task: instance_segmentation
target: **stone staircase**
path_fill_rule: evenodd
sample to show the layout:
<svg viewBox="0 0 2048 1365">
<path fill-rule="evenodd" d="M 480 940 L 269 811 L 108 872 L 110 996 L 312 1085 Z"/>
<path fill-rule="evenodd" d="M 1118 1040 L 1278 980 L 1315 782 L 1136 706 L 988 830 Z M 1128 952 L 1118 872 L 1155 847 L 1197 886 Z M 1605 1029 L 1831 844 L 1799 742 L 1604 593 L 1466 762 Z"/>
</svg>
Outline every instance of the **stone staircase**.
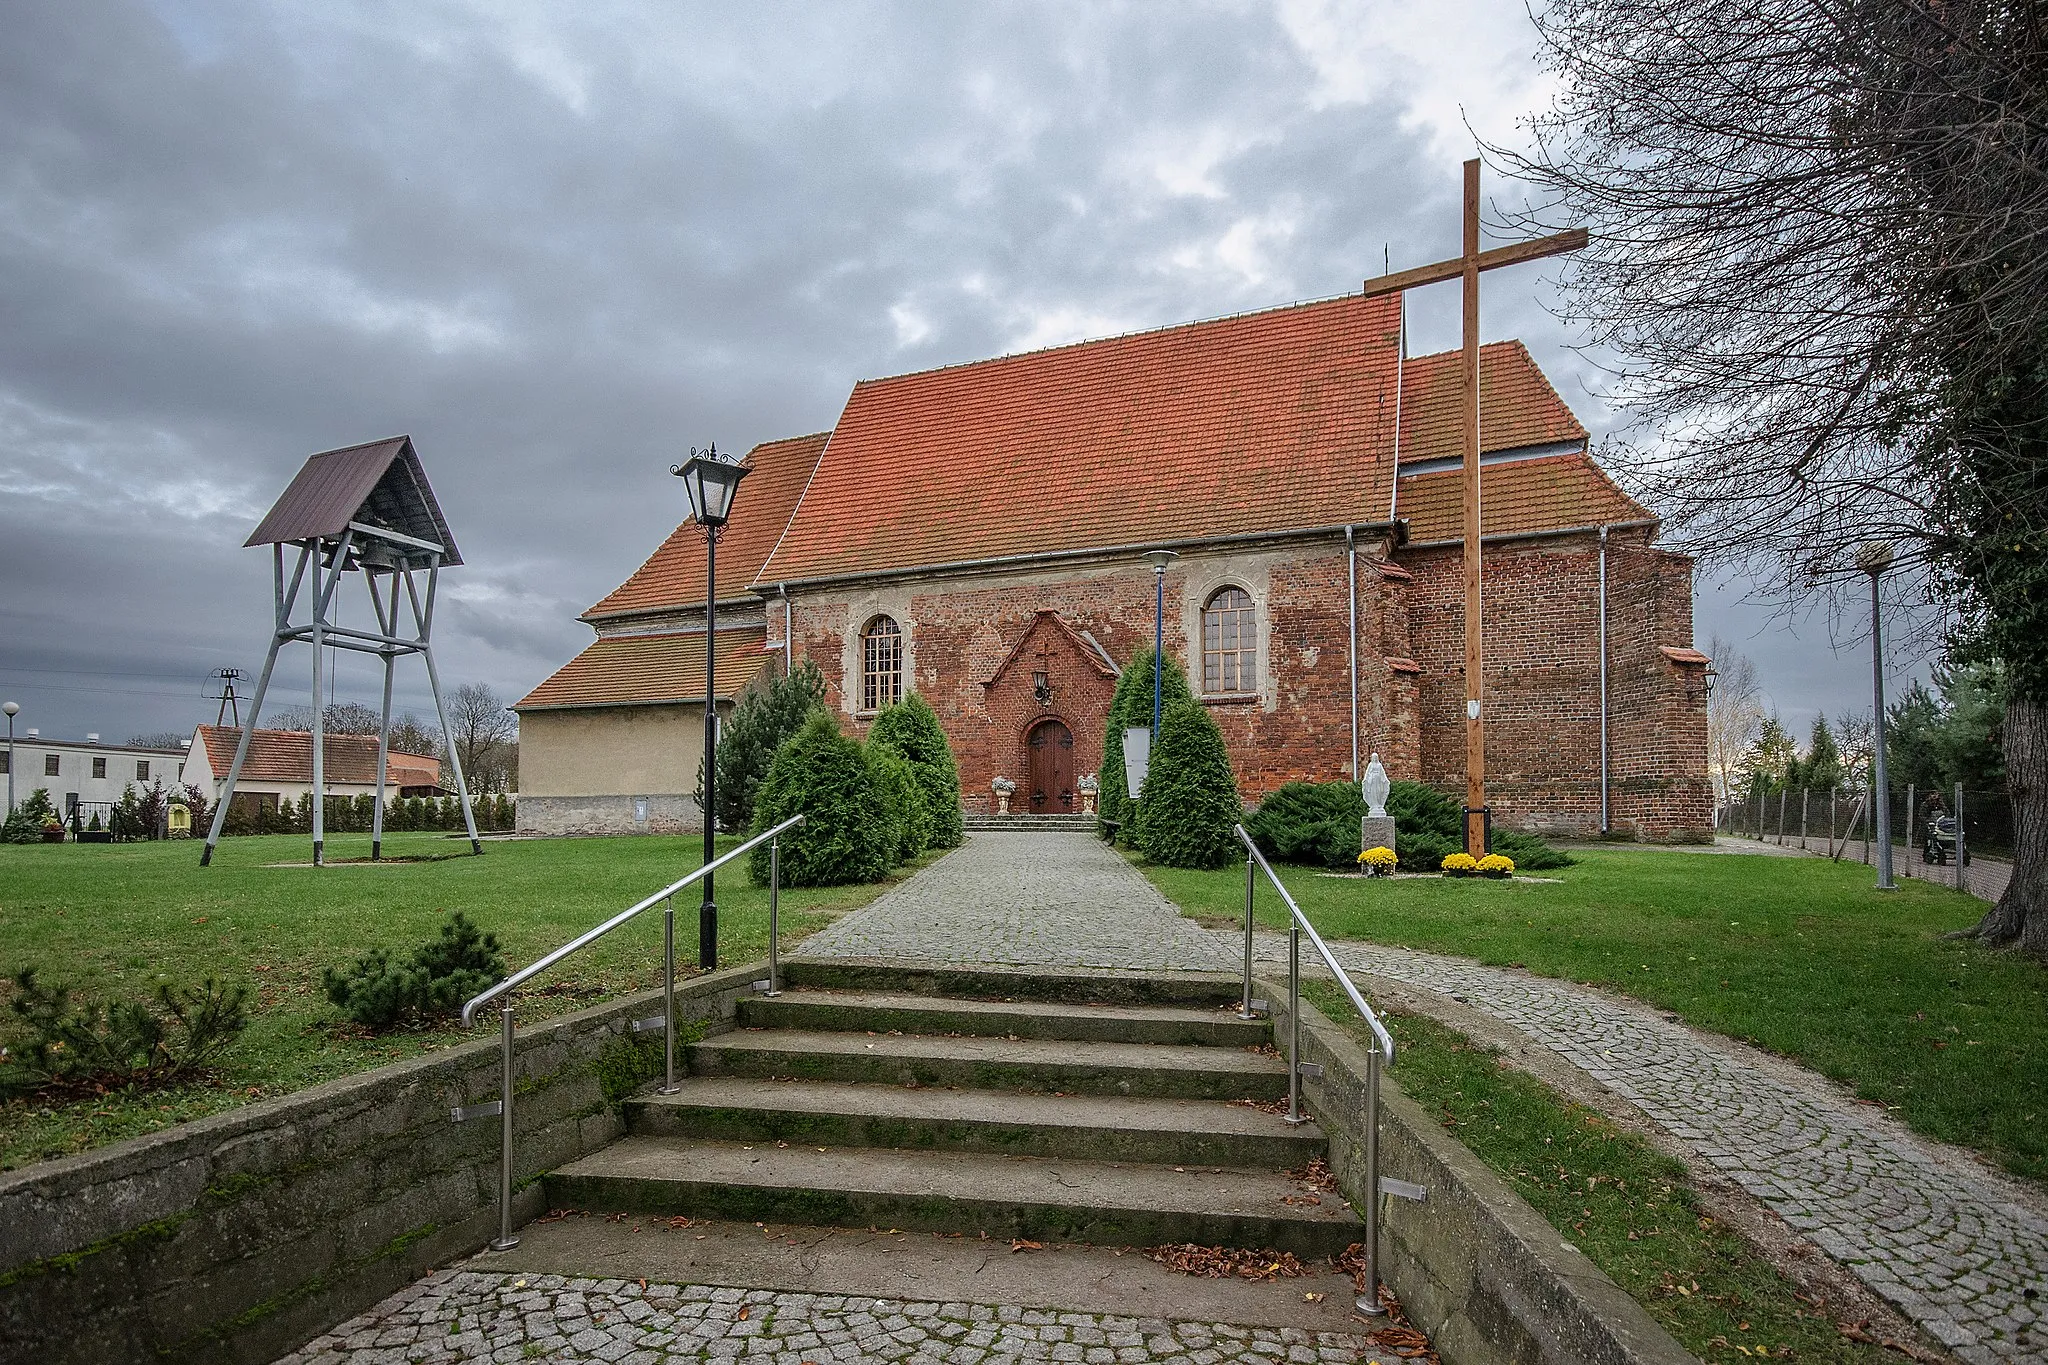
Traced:
<svg viewBox="0 0 2048 1365">
<path fill-rule="evenodd" d="M 1327 1152 L 1320 1130 L 1236 1101 L 1284 1099 L 1288 1078 L 1266 1020 L 1238 1020 L 1234 981 L 1195 974 L 1034 973 L 792 961 L 784 994 L 741 1001 L 736 1028 L 688 1047 L 688 1076 L 675 1094 L 644 1093 L 628 1102 L 628 1136 L 546 1177 L 550 1206 L 731 1220 L 916 1231 L 1115 1246 L 1188 1242 L 1285 1250 L 1307 1258 L 1333 1255 L 1361 1236 L 1360 1224 L 1340 1195 L 1287 1174 Z"/>
<path fill-rule="evenodd" d="M 964 817 L 964 828 L 969 831 L 1077 831 L 1093 833 L 1097 830 L 1097 817 L 1092 814 L 1013 814 L 1008 816 L 968 813 Z"/>
</svg>

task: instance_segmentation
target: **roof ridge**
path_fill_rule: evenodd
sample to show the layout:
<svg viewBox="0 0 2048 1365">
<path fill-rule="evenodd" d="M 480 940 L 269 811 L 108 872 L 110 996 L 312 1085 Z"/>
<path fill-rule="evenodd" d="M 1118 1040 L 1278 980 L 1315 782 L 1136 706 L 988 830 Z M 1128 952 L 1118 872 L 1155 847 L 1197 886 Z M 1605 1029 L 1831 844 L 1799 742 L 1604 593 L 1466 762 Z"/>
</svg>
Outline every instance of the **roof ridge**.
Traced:
<svg viewBox="0 0 2048 1365">
<path fill-rule="evenodd" d="M 748 587 L 765 581 L 762 576 L 775 561 L 790 530 L 795 522 L 827 456 L 837 425 L 837 420 L 834 425 L 821 434 L 824 438 L 805 483 L 760 567 L 751 577 Z M 841 417 L 852 400 L 851 393 L 846 404 L 842 405 Z M 857 381 L 854 391 L 858 391 L 859 385 Z"/>
<path fill-rule="evenodd" d="M 1251 309 L 1141 328 L 1023 350 L 857 380 L 853 386 L 856 391 L 867 386 L 1034 357 L 1111 342 L 1126 340 L 1329 305 L 1349 300 L 1367 302 L 1384 296 L 1368 296 L 1358 291 L 1299 300 L 1264 308 Z"/>
</svg>

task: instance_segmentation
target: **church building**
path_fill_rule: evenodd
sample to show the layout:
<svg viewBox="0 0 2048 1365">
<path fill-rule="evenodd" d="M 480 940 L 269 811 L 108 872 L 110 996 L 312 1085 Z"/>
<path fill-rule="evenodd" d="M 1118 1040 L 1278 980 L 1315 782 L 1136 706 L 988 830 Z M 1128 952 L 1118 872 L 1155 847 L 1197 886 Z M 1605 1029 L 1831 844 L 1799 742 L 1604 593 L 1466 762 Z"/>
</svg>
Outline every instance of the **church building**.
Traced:
<svg viewBox="0 0 2048 1365">
<path fill-rule="evenodd" d="M 720 544 L 716 678 L 705 678 L 703 532 L 687 521 L 622 585 L 583 615 L 596 640 L 521 701 L 521 827 L 556 833 L 692 829 L 704 704 L 725 707 L 763 677 L 809 660 L 826 676 L 829 705 L 851 733 L 913 688 L 935 707 L 957 754 L 969 814 L 992 812 L 994 779 L 1014 780 L 1013 812 L 1048 814 L 1081 810 L 1080 779 L 1099 768 L 1108 704 L 1120 671 L 1155 635 L 1155 550 L 1177 552 L 1164 571 L 1164 643 L 1220 726 L 1247 805 L 1289 780 L 1342 780 L 1377 752 L 1392 775 L 1463 790 L 1465 717 L 1457 353 L 1402 358 L 1397 296 L 1349 296 L 861 382 L 830 431 L 756 446 Z M 1657 516 L 1619 491 L 1589 456 L 1587 434 L 1519 342 L 1496 342 L 1480 355 L 1487 786 L 1496 824 L 1561 833 L 1683 837 L 1710 825 L 1705 732 L 1707 658 L 1692 648 L 1692 562 L 1656 546 Z"/>
</svg>

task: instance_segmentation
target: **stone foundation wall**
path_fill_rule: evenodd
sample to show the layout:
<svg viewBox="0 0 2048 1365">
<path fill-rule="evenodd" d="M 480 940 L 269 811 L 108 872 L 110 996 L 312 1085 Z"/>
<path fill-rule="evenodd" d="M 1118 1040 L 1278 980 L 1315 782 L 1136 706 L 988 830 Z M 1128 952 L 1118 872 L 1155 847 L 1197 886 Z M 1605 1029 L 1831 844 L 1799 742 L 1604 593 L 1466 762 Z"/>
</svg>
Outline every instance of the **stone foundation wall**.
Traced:
<svg viewBox="0 0 2048 1365">
<path fill-rule="evenodd" d="M 1458 1365 L 1697 1365 L 1697 1360 L 1581 1252 L 1398 1088 L 1396 1067 L 1381 1083 L 1380 1174 L 1425 1186 L 1424 1201 L 1382 1197 L 1381 1275 L 1414 1323 L 1428 1333 L 1442 1360 Z M 1303 1005 L 1302 1061 L 1322 1066 L 1323 1075 L 1304 1084 L 1304 1102 L 1330 1140 L 1330 1167 L 1354 1208 L 1363 1208 L 1369 1196 L 1362 1141 L 1367 1053 L 1312 1006 Z M 1258 985 L 1275 1004 L 1275 1037 L 1286 1037 L 1285 979 Z"/>
<path fill-rule="evenodd" d="M 655 794 L 636 796 L 521 796 L 518 807 L 519 832 L 552 835 L 675 834 L 702 832 L 701 813 L 693 795 Z"/>
<path fill-rule="evenodd" d="M 92 1365 L 115 1361 L 268 1362 L 438 1266 L 478 1250 L 494 1234 L 500 1125 L 496 1117 L 452 1124 L 450 1108 L 497 1097 L 500 1045 L 492 1029 L 476 1041 L 94 1151 L 0 1174 L 0 1361 Z M 618 1100 L 659 1070 L 659 1035 L 632 1035 L 629 1021 L 659 1011 L 650 992 L 523 1029 L 517 1037 L 516 1176 L 520 1182 L 600 1148 L 624 1132 Z M 759 971 L 758 964 L 695 979 L 679 987 L 678 1014 L 696 1032 L 724 1028 Z M 521 1222 L 541 1212 L 539 1186 L 520 1184 L 516 1215 Z"/>
</svg>

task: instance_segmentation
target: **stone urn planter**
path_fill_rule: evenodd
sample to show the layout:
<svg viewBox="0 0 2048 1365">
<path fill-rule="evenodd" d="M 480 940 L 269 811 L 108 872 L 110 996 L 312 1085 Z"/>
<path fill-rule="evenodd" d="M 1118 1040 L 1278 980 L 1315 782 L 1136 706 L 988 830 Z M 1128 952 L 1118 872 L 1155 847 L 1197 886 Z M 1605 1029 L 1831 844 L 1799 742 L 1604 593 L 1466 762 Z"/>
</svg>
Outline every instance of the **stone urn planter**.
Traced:
<svg viewBox="0 0 2048 1365">
<path fill-rule="evenodd" d="M 1006 777 L 998 776 L 991 782 L 991 789 L 995 796 L 998 816 L 1010 816 L 1010 800 L 1017 788 L 1017 783 Z"/>
<path fill-rule="evenodd" d="M 1096 811 L 1096 804 L 1099 787 L 1097 776 L 1093 773 L 1082 776 L 1076 784 L 1082 801 L 1081 815 L 1093 815 Z"/>
</svg>

